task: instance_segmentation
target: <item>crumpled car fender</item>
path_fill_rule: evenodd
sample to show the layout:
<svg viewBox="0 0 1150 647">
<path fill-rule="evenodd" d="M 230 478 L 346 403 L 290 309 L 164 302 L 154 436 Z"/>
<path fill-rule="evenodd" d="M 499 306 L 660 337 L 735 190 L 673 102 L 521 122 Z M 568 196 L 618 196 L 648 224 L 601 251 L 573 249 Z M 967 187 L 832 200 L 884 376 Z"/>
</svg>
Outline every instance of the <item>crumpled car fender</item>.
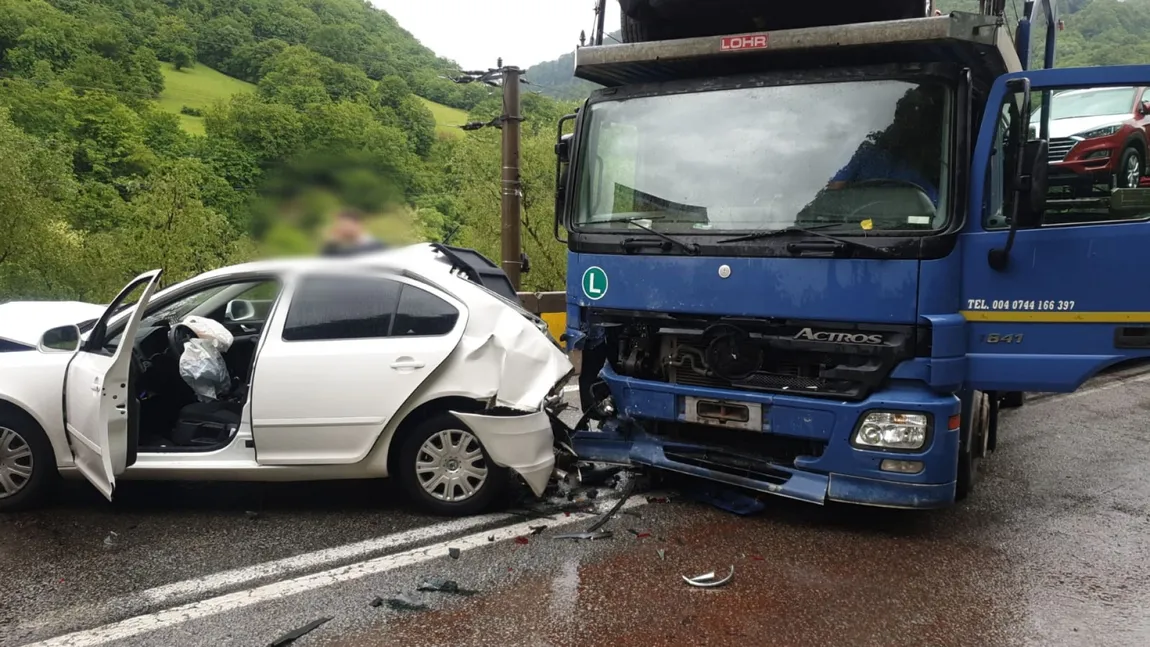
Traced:
<svg viewBox="0 0 1150 647">
<path fill-rule="evenodd" d="M 452 411 L 451 413 L 467 426 L 480 440 L 492 461 L 498 466 L 511 469 L 523 477 L 536 496 L 541 496 L 548 484 L 556 462 L 553 448 L 554 436 L 548 414 L 542 411 L 515 416 L 500 416 L 477 413 L 465 413 Z"/>
</svg>

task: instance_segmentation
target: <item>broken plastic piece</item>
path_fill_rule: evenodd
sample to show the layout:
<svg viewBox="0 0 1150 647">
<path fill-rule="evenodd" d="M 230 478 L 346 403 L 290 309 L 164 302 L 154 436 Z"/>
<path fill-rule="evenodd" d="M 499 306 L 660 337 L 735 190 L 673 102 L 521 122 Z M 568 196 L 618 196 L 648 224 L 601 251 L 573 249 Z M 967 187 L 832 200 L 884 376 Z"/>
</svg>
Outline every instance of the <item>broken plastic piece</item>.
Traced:
<svg viewBox="0 0 1150 647">
<path fill-rule="evenodd" d="M 665 549 L 658 549 L 657 551 L 658 557 L 659 555 L 660 560 L 665 560 L 665 556 L 666 552 Z"/>
<path fill-rule="evenodd" d="M 110 531 L 108 535 L 105 537 L 104 542 L 105 547 L 112 547 L 116 546 L 118 542 L 117 540 L 118 534 L 114 531 Z"/>
<path fill-rule="evenodd" d="M 324 617 L 311 622 L 303 626 L 293 630 L 285 634 L 271 643 L 269 647 L 279 647 L 290 644 L 299 638 L 311 632 L 320 626 L 330 621 L 332 617 Z"/>
<path fill-rule="evenodd" d="M 563 534 L 552 537 L 557 540 L 562 539 L 589 540 L 605 539 L 613 537 L 613 532 L 608 530 L 609 531 L 587 532 Z"/>
<path fill-rule="evenodd" d="M 407 611 L 416 611 L 427 610 L 427 605 L 415 601 L 409 597 L 403 594 L 399 594 L 386 600 L 389 607 L 394 610 Z"/>
<path fill-rule="evenodd" d="M 453 559 L 459 559 L 461 552 L 459 548 L 453 547 L 449 547 L 449 556 Z"/>
<path fill-rule="evenodd" d="M 538 535 L 548 528 L 548 526 L 544 525 L 534 526 L 529 527 L 531 531 L 531 535 Z"/>
<path fill-rule="evenodd" d="M 382 597 L 376 596 L 370 603 L 371 607 L 377 608 L 383 605 L 384 601 Z"/>
<path fill-rule="evenodd" d="M 461 588 L 458 583 L 452 580 L 437 578 L 429 578 L 419 585 L 417 591 L 428 592 L 437 592 L 461 595 L 473 595 L 478 592 Z"/>
<path fill-rule="evenodd" d="M 733 564 L 727 577 L 720 580 L 715 580 L 716 573 L 711 572 L 691 578 L 686 576 L 682 576 L 685 582 L 692 586 L 703 588 L 712 588 L 721 586 L 727 583 L 733 578 L 734 570 Z"/>
</svg>

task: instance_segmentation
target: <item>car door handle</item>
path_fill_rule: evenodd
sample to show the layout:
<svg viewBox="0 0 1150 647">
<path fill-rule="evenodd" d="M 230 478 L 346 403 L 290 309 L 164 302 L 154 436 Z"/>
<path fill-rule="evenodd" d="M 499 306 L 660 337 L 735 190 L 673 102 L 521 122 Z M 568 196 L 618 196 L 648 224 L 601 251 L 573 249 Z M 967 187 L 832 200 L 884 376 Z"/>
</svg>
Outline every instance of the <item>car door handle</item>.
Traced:
<svg viewBox="0 0 1150 647">
<path fill-rule="evenodd" d="M 420 369 L 424 367 L 426 363 L 406 357 L 397 360 L 390 365 L 390 367 L 397 370 L 412 369 Z"/>
</svg>

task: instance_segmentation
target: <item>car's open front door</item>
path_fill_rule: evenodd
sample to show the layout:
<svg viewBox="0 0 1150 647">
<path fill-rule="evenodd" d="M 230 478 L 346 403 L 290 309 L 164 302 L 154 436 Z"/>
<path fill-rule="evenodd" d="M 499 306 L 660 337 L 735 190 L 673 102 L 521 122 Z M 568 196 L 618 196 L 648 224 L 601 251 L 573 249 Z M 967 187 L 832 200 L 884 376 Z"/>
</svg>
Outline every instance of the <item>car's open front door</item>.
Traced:
<svg viewBox="0 0 1150 647">
<path fill-rule="evenodd" d="M 64 387 L 65 422 L 76 466 L 86 479 L 110 499 L 115 485 L 115 476 L 123 472 L 130 463 L 129 454 L 134 452 L 132 426 L 139 421 L 129 419 L 130 399 L 136 397 L 131 388 L 134 377 L 132 365 L 133 341 L 144 310 L 159 281 L 161 270 L 156 270 L 141 275 L 132 281 L 116 298 L 98 321 L 69 364 Z M 126 322 L 121 318 L 112 325 L 114 316 L 126 308 L 133 309 Z"/>
<path fill-rule="evenodd" d="M 970 214 L 962 238 L 962 279 L 960 308 L 967 322 L 968 386 L 989 391 L 1072 391 L 1101 369 L 1128 359 L 1150 356 L 1150 215 L 1150 188 L 1145 188 L 1147 151 L 1140 113 L 1150 114 L 1150 105 L 1136 105 L 1139 87 L 1150 85 L 1150 66 L 1039 70 L 1000 77 L 992 89 L 973 158 Z M 1133 161 L 1139 168 L 1134 188 L 1125 176 Z M 1046 190 L 1030 191 L 1032 185 Z"/>
</svg>

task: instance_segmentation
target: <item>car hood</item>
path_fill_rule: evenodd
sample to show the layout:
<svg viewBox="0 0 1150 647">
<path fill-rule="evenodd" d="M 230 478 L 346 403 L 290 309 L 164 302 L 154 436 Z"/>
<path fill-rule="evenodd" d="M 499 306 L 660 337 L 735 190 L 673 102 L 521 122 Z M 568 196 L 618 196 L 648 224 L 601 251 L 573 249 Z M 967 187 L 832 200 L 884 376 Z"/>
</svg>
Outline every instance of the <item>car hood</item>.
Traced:
<svg viewBox="0 0 1150 647">
<path fill-rule="evenodd" d="M 1108 115 L 1059 119 L 1050 121 L 1050 137 L 1055 138 L 1064 138 L 1079 134 L 1094 129 L 1121 123 L 1129 119 L 1129 115 L 1122 114 Z M 1036 119 L 1035 124 L 1040 123 Z"/>
<path fill-rule="evenodd" d="M 54 327 L 80 323 L 99 318 L 105 310 L 106 306 L 74 301 L 19 301 L 0 304 L 0 338 L 31 346 L 36 346 L 44 332 Z"/>
</svg>

